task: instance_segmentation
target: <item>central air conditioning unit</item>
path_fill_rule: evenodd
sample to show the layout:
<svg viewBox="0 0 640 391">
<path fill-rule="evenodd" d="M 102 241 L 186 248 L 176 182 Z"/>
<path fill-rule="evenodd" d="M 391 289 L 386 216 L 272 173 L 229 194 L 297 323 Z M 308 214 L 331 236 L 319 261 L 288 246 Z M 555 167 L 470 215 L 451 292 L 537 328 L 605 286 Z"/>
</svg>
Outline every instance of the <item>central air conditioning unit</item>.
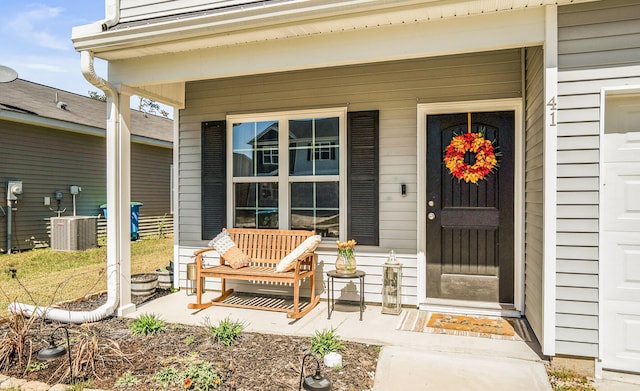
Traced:
<svg viewBox="0 0 640 391">
<path fill-rule="evenodd" d="M 61 251 L 73 251 L 84 250 L 97 247 L 97 217 L 87 216 L 69 216 L 65 217 L 51 217 L 51 249 Z"/>
</svg>

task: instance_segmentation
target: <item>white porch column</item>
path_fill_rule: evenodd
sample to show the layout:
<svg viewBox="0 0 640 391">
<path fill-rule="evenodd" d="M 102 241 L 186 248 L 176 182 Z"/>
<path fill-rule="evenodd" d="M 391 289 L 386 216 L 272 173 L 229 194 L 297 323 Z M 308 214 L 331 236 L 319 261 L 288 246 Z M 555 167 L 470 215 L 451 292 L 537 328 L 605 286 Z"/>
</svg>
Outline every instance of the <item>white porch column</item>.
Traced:
<svg viewBox="0 0 640 391">
<path fill-rule="evenodd" d="M 115 264 L 118 283 L 119 304 L 117 310 L 117 315 L 122 316 L 135 311 L 135 305 L 131 303 L 131 290 L 130 277 L 131 273 L 130 228 L 130 136 L 130 96 L 119 92 L 117 102 L 110 102 L 109 107 L 106 138 L 107 144 L 107 250 L 108 264 Z"/>
<path fill-rule="evenodd" d="M 541 342 L 543 354 L 550 356 L 555 355 L 556 334 L 555 330 L 556 304 L 556 260 L 557 174 L 557 137 L 558 107 L 557 103 L 558 87 L 558 29 L 557 20 L 558 6 L 549 4 L 545 9 L 545 30 L 544 53 L 545 113 L 544 136 L 544 214 L 543 221 L 544 229 L 543 280 L 543 333 Z"/>
</svg>

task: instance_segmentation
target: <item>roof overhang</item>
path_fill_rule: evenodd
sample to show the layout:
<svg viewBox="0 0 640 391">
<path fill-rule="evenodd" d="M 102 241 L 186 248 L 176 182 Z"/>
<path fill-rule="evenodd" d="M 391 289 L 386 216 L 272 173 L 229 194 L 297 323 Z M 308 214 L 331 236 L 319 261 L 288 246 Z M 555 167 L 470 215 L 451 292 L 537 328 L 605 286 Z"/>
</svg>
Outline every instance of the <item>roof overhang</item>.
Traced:
<svg viewBox="0 0 640 391">
<path fill-rule="evenodd" d="M 105 129 L 50 118 L 42 117 L 10 111 L 0 110 L 0 120 L 4 120 L 12 122 L 35 126 L 62 131 L 77 133 L 93 136 L 105 138 Z M 169 141 L 160 140 L 138 135 L 131 135 L 131 142 L 169 149 L 173 149 L 173 143 Z"/>
<path fill-rule="evenodd" d="M 428 21 L 544 6 L 554 4 L 566 4 L 589 1 L 585 0 L 400 0 L 393 1 L 382 0 L 300 0 L 296 1 L 268 1 L 231 7 L 118 24 L 104 31 L 102 21 L 73 28 L 72 37 L 76 51 L 91 50 L 97 57 L 110 61 L 243 44 L 313 35 L 326 34 L 402 24 L 420 23 Z"/>
<path fill-rule="evenodd" d="M 155 94 L 151 98 L 178 107 L 184 107 L 184 83 L 191 81 L 397 60 L 540 45 L 544 42 L 544 6 L 592 1 L 588 0 L 314 0 L 270 0 L 233 7 L 166 16 L 158 18 L 117 23 L 103 31 L 103 21 L 73 29 L 72 39 L 77 50 L 93 52 L 95 56 L 109 61 L 109 79 L 111 83 L 127 86 L 133 91 Z"/>
</svg>

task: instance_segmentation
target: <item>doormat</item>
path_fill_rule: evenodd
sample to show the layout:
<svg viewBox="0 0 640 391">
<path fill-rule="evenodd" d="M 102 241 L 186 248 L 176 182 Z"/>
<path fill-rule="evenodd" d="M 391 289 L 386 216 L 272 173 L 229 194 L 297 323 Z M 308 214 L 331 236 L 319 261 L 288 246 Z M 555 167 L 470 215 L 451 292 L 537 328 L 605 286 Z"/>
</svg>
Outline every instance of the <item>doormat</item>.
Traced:
<svg viewBox="0 0 640 391">
<path fill-rule="evenodd" d="M 496 339 L 516 340 L 530 342 L 532 337 L 525 319 L 517 318 L 506 318 L 479 316 L 459 315 L 413 310 L 404 310 L 396 329 L 404 331 L 423 332 L 435 334 L 442 334 L 472 336 Z"/>
<path fill-rule="evenodd" d="M 427 328 L 444 329 L 459 332 L 485 334 L 490 334 L 511 337 L 515 335 L 514 329 L 505 319 L 498 317 L 490 317 L 474 316 L 437 313 L 432 313 L 427 324 Z"/>
</svg>

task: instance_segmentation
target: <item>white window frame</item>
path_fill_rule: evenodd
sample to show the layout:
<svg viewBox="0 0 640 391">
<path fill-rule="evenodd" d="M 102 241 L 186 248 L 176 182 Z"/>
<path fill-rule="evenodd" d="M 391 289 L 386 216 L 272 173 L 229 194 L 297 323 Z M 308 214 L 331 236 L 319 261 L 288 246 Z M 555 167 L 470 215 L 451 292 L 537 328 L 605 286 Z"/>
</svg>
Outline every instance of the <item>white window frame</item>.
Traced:
<svg viewBox="0 0 640 391">
<path fill-rule="evenodd" d="M 276 165 L 280 163 L 274 163 L 274 160 L 279 161 L 279 149 L 267 149 L 262 151 L 262 163 L 265 165 Z"/>
<path fill-rule="evenodd" d="M 303 176 L 289 176 L 289 120 L 300 119 L 337 117 L 339 121 L 339 175 L 321 175 L 323 181 L 339 183 L 339 240 L 345 240 L 347 227 L 347 107 L 335 108 L 316 109 L 248 114 L 231 114 L 226 116 L 227 130 L 227 182 L 227 227 L 233 227 L 235 220 L 235 206 L 234 189 L 236 183 L 257 183 L 278 182 L 278 201 L 279 229 L 290 229 L 291 220 L 290 183 L 295 182 L 317 182 L 317 177 L 313 175 Z M 278 135 L 279 167 L 285 169 L 278 169 L 278 176 L 267 176 L 233 177 L 233 124 L 244 122 L 260 122 L 262 121 L 278 121 Z"/>
<path fill-rule="evenodd" d="M 332 146 L 331 142 L 325 141 L 319 141 L 315 143 L 313 150 L 313 156 L 315 160 L 331 160 L 331 152 Z M 325 159 L 323 155 L 328 155 Z"/>
</svg>

